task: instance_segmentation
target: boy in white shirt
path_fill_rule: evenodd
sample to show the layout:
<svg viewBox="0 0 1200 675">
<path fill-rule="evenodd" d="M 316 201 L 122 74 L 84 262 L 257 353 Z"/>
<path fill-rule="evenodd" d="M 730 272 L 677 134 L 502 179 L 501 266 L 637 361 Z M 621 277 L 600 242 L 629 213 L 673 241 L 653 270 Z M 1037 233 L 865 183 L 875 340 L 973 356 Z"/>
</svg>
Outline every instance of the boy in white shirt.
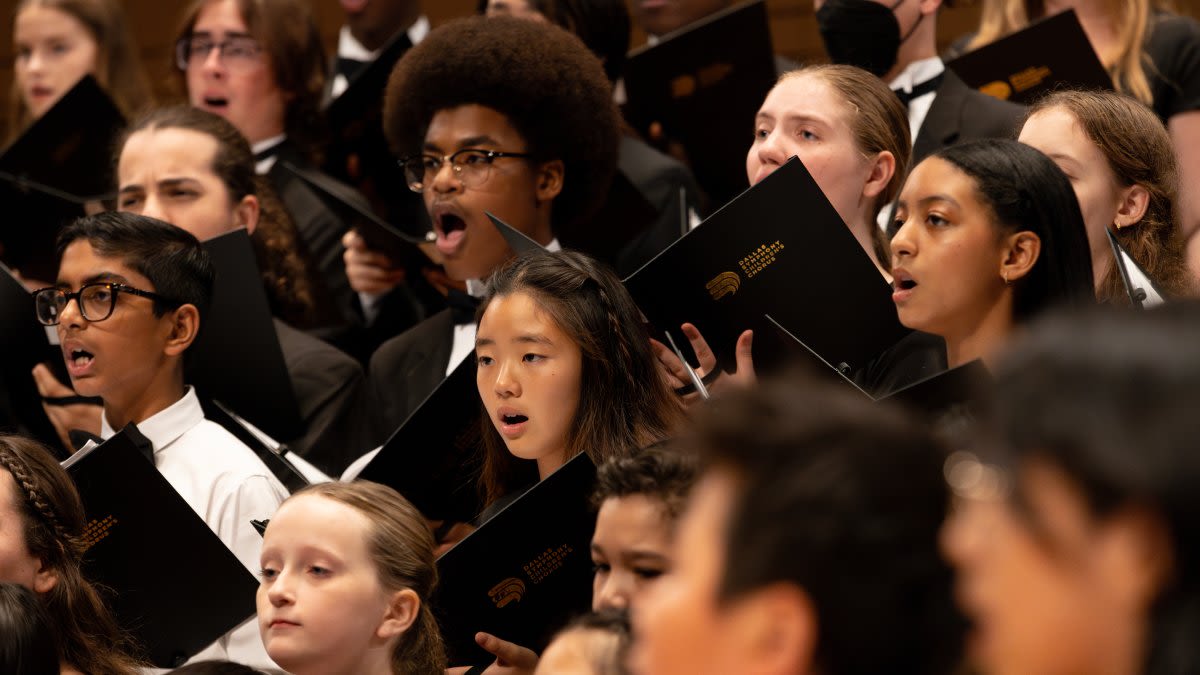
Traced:
<svg viewBox="0 0 1200 675">
<path fill-rule="evenodd" d="M 195 236 L 162 221 L 129 213 L 103 213 L 74 221 L 59 234 L 58 245 L 61 260 L 56 287 L 35 292 L 39 320 L 56 328 L 72 385 L 80 395 L 101 397 L 105 403 L 101 436 L 106 438 L 131 423 L 153 444 L 153 462 L 168 481 L 251 571 L 257 570 L 262 540 L 250 523 L 250 519 L 269 519 L 288 492 L 254 453 L 220 426 L 205 419 L 195 392 L 184 384 L 183 356 L 195 340 L 211 298 L 214 274 L 210 260 Z M 247 621 L 204 650 L 197 658 L 223 658 L 262 668 L 279 670 L 266 656 L 253 621 Z"/>
</svg>

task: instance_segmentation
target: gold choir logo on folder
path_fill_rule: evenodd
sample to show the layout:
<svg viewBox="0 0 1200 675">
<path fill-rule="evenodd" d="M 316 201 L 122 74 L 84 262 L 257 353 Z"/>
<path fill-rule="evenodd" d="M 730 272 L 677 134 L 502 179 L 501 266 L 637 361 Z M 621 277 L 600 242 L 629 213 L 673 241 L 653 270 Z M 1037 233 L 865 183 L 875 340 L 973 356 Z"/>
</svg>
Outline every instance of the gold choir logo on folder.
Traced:
<svg viewBox="0 0 1200 675">
<path fill-rule="evenodd" d="M 672 97 L 676 99 L 691 97 L 699 90 L 711 87 L 726 79 L 734 70 L 732 63 L 718 62 L 703 66 L 692 73 L 683 74 L 673 78 L 670 85 Z"/>
<path fill-rule="evenodd" d="M 993 81 L 978 88 L 980 92 L 1001 100 L 1008 100 L 1014 93 L 1020 93 L 1041 85 L 1044 81 L 1052 76 L 1052 70 L 1046 66 L 1032 66 L 1009 76 L 1007 81 L 1001 80 Z"/>
<path fill-rule="evenodd" d="M 519 602 L 525 594 L 526 587 L 523 581 L 517 578 L 510 577 L 503 580 L 492 588 L 489 592 L 489 596 L 497 608 L 502 608 L 513 602 Z"/>
<path fill-rule="evenodd" d="M 735 272 L 723 272 L 707 283 L 706 287 L 710 293 L 714 301 L 719 300 L 725 296 L 736 293 L 741 283 L 740 278 Z"/>
<path fill-rule="evenodd" d="M 102 520 L 98 520 L 94 519 L 88 522 L 84 530 L 82 538 L 83 547 L 85 551 L 89 549 L 101 541 L 109 535 L 110 531 L 119 521 L 114 516 L 110 515 Z"/>
</svg>

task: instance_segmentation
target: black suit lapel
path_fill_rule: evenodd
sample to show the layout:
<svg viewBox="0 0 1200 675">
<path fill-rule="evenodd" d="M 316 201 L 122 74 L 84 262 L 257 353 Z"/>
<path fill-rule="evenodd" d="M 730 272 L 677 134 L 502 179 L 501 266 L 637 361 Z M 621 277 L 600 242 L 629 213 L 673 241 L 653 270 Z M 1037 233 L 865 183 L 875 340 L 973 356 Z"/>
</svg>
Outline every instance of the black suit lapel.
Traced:
<svg viewBox="0 0 1200 675">
<path fill-rule="evenodd" d="M 961 131 L 962 110 L 966 101 L 969 89 L 953 72 L 947 70 L 933 102 L 914 143 L 912 164 L 914 165 L 932 153 L 957 141 Z"/>
</svg>

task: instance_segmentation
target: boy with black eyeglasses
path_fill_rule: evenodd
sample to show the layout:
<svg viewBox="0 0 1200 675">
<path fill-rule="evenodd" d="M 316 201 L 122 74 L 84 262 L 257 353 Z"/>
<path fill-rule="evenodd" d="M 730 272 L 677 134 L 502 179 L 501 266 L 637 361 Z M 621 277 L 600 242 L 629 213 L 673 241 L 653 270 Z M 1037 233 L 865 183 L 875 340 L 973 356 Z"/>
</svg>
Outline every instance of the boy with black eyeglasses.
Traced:
<svg viewBox="0 0 1200 675">
<path fill-rule="evenodd" d="M 38 321 L 55 326 L 73 388 L 81 395 L 102 397 L 104 409 L 101 437 L 107 438 L 131 423 L 152 443 L 154 465 L 249 570 L 257 571 L 262 540 L 249 521 L 269 519 L 288 493 L 254 452 L 214 422 L 206 420 L 195 391 L 184 384 L 183 357 L 196 338 L 211 298 L 214 274 L 208 255 L 194 236 L 167 223 L 130 213 L 109 212 L 79 219 L 62 230 L 57 241 L 61 260 L 56 286 L 34 292 Z M 278 669 L 266 656 L 255 623 L 248 620 L 194 658 L 224 658 L 271 670 Z"/>
</svg>

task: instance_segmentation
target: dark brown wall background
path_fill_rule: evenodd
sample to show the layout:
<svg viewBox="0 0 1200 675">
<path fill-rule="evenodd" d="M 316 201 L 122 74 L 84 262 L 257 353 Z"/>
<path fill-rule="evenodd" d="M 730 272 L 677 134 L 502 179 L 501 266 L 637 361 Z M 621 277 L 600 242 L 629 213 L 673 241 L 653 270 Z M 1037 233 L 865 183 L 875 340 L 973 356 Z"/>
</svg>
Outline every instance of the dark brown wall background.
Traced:
<svg viewBox="0 0 1200 675">
<path fill-rule="evenodd" d="M 160 97 L 169 97 L 170 57 L 177 17 L 185 3 L 181 0 L 124 0 L 141 51 L 143 64 Z M 799 61 L 822 60 L 823 54 L 815 24 L 811 0 L 768 0 L 773 42 L 776 51 Z M 974 29 L 980 12 L 977 7 L 945 8 L 939 20 L 939 42 L 943 47 L 959 36 Z M 16 0 L 0 0 L 0 14 L 5 22 L 0 34 L 0 89 L 7 99 L 12 77 L 12 22 Z M 476 0 L 425 0 L 428 15 L 435 26 L 455 17 L 470 14 L 476 6 Z M 332 51 L 342 14 L 335 0 L 311 0 L 327 46 Z M 1200 0 L 1177 0 L 1176 4 L 1184 13 L 1200 17 Z M 0 112 L 0 130 L 6 125 L 7 101 Z M 644 35 L 634 34 L 634 45 L 644 42 Z"/>
</svg>

